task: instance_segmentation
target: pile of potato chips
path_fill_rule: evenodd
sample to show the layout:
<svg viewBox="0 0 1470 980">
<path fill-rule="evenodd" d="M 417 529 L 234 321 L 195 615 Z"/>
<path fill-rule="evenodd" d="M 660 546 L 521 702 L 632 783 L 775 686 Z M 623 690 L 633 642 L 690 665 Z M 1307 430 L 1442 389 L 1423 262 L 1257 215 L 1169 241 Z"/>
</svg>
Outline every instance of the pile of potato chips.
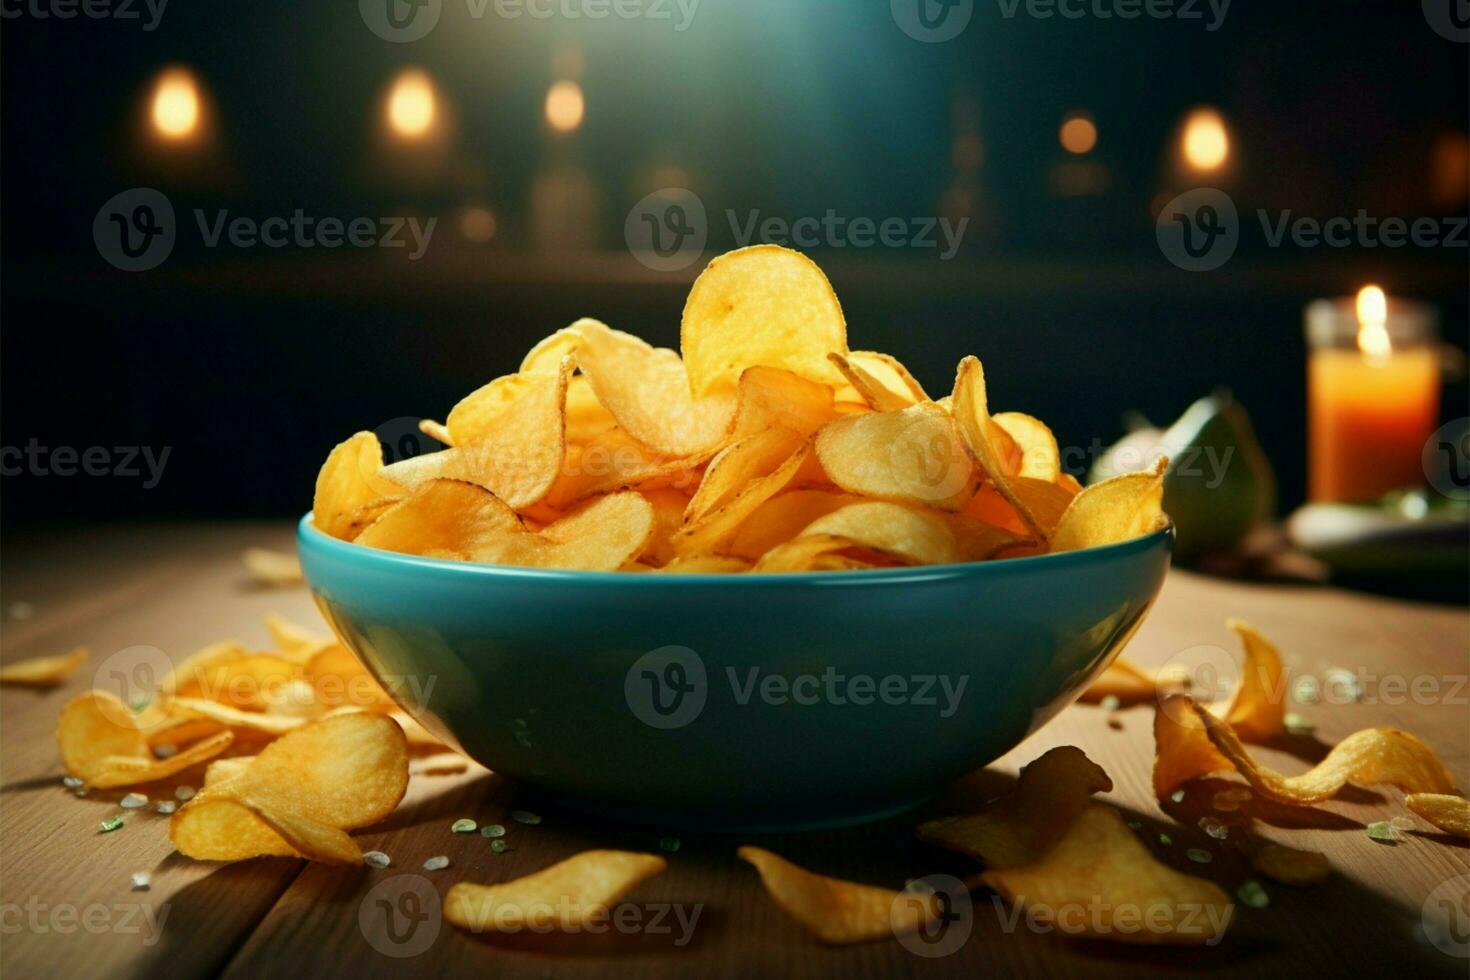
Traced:
<svg viewBox="0 0 1470 980">
<path fill-rule="evenodd" d="M 849 350 L 843 311 L 821 269 L 798 252 L 761 244 L 713 260 L 691 289 L 683 315 L 680 355 L 586 318 L 537 343 L 515 373 L 497 378 L 456 404 L 443 424 L 425 419 L 420 428 L 449 448 L 385 465 L 376 435 L 362 431 L 333 450 L 317 478 L 314 523 L 325 533 L 370 547 L 446 559 L 506 565 L 605 571 L 774 572 L 856 569 L 978 561 L 1095 547 L 1144 535 L 1162 527 L 1162 466 L 1084 489 L 1061 468 L 1057 441 L 1045 424 L 1022 412 L 990 413 L 984 369 L 973 356 L 961 360 L 952 394 L 934 401 L 897 359 L 885 354 Z"/>
</svg>

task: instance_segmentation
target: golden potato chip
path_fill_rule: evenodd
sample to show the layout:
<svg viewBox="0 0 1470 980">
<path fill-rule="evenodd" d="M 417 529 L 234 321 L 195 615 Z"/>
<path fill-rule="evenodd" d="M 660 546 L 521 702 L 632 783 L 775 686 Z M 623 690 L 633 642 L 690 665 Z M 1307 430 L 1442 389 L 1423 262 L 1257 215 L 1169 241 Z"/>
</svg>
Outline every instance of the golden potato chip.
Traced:
<svg viewBox="0 0 1470 980">
<path fill-rule="evenodd" d="M 305 666 L 305 676 L 314 689 L 316 701 L 325 708 L 360 707 L 393 709 L 397 704 L 350 650 L 337 642 L 321 647 Z"/>
<path fill-rule="evenodd" d="M 1250 756 L 1230 725 L 1184 695 L 1167 697 L 1158 710 L 1155 725 L 1156 742 L 1155 789 L 1161 798 L 1182 782 L 1197 776 L 1234 769 L 1244 776 L 1256 794 L 1278 803 L 1302 805 L 1328 800 L 1349 782 L 1363 787 L 1388 783 L 1410 793 L 1453 793 L 1454 780 L 1430 747 L 1409 733 L 1389 727 L 1360 730 L 1339 742 L 1320 763 L 1304 773 L 1290 777 L 1259 765 Z M 1201 737 L 1213 747 L 1207 752 L 1200 743 Z M 1191 714 L 1198 721 L 1197 727 L 1187 720 Z M 1159 777 L 1163 768 L 1167 778 Z"/>
<path fill-rule="evenodd" d="M 546 527 L 537 535 L 515 539 L 505 551 L 491 557 L 472 554 L 474 560 L 492 560 L 500 564 L 596 571 L 614 571 L 632 561 L 645 550 L 654 532 L 654 511 L 649 501 L 635 491 L 601 497 Z"/>
<path fill-rule="evenodd" d="M 566 446 L 565 410 L 573 362 L 567 358 L 556 375 L 527 375 L 528 382 L 513 405 L 497 416 L 489 430 L 457 434 L 455 447 L 402 460 L 384 469 L 385 475 L 410 491 L 436 479 L 452 479 L 473 483 L 489 491 L 514 510 L 525 510 L 548 496 L 561 473 Z"/>
<path fill-rule="evenodd" d="M 1004 550 L 1032 543 L 1036 539 L 962 515 L 949 515 L 944 515 L 954 537 L 958 551 L 958 560 L 965 562 L 983 561 L 998 557 Z"/>
<path fill-rule="evenodd" d="M 184 719 L 204 719 L 229 729 L 273 735 L 280 735 L 306 724 L 306 719 L 297 716 L 281 714 L 268 714 L 262 711 L 243 710 L 228 704 L 202 698 L 174 697 L 168 703 L 168 711 Z"/>
<path fill-rule="evenodd" d="M 761 432 L 778 425 L 808 437 L 837 415 L 831 387 L 810 381 L 790 371 L 766 366 L 753 366 L 742 372 L 738 383 L 736 416 L 732 432 L 733 437 L 740 438 Z"/>
<path fill-rule="evenodd" d="M 888 412 L 899 411 L 919 402 L 908 390 L 897 390 L 887 385 L 853 357 L 831 352 L 828 357 L 844 376 L 855 392 L 868 407 L 877 412 Z"/>
<path fill-rule="evenodd" d="M 1084 692 L 1079 700 L 1086 703 L 1096 703 L 1113 696 L 1125 705 L 1149 701 L 1157 697 L 1157 686 L 1153 675 L 1128 659 L 1120 656 L 1113 661 Z"/>
<path fill-rule="evenodd" d="M 1238 619 L 1232 619 L 1226 624 L 1240 636 L 1244 650 L 1240 685 L 1224 718 L 1243 741 L 1263 742 L 1285 730 L 1286 695 L 1283 663 L 1278 650 L 1252 626 Z"/>
<path fill-rule="evenodd" d="M 492 548 L 508 536 L 528 533 L 518 515 L 496 496 L 479 485 L 461 481 L 434 479 L 418 487 L 359 536 L 358 543 L 368 547 L 412 554 L 423 554 L 429 551 L 457 553 L 468 560 L 470 553 Z"/>
<path fill-rule="evenodd" d="M 687 523 L 671 540 L 678 554 L 698 554 L 723 553 L 737 529 L 763 503 L 797 481 L 813 457 L 810 441 L 804 443 L 784 462 L 769 474 L 750 481 L 719 507 L 695 521 Z"/>
<path fill-rule="evenodd" d="M 733 390 L 691 393 L 691 380 L 676 351 L 652 347 L 636 336 L 612 329 L 596 320 L 583 319 L 566 329 L 579 339 L 574 351 L 575 362 L 589 380 L 598 400 L 634 440 L 661 454 L 688 455 L 716 447 L 724 441 L 734 424 L 738 398 Z"/>
<path fill-rule="evenodd" d="M 858 542 L 844 537 L 822 534 L 806 534 L 774 547 L 758 560 L 752 570 L 762 573 L 773 573 L 833 571 L 875 567 L 892 564 L 891 560 L 864 550 Z"/>
<path fill-rule="evenodd" d="M 490 885 L 461 882 L 452 886 L 444 897 L 443 916 L 456 926 L 476 933 L 487 932 L 511 933 L 529 929 L 541 932 L 551 928 L 573 933 L 606 921 L 610 908 L 641 882 L 666 870 L 666 860 L 654 855 L 612 850 L 589 850 L 525 877 Z"/>
<path fill-rule="evenodd" d="M 396 499 L 404 495 L 404 489 L 382 474 L 383 462 L 381 446 L 374 432 L 359 432 L 333 449 L 318 475 L 313 503 L 313 524 L 324 533 L 350 541 L 361 528 L 365 513 L 383 501 Z"/>
<path fill-rule="evenodd" d="M 654 571 L 664 573 L 693 574 L 724 574 L 746 572 L 751 569 L 752 563 L 739 557 L 708 554 L 703 555 L 693 554 L 676 557 Z"/>
<path fill-rule="evenodd" d="M 430 419 L 421 419 L 417 426 L 421 433 L 439 442 L 447 447 L 453 446 L 453 438 L 447 426 L 443 423 Z"/>
<path fill-rule="evenodd" d="M 1251 866 L 1261 875 L 1279 883 L 1298 886 L 1306 886 L 1320 882 L 1331 875 L 1332 869 L 1325 855 L 1319 852 L 1294 849 L 1277 843 L 1266 843 L 1251 856 Z"/>
<path fill-rule="evenodd" d="M 1405 800 L 1407 808 L 1439 829 L 1455 836 L 1470 838 L 1470 801 L 1458 796 L 1438 793 L 1410 793 Z"/>
<path fill-rule="evenodd" d="M 158 694 L 165 696 L 171 696 L 186 686 L 199 684 L 215 670 L 227 664 L 243 660 L 253 655 L 244 646 L 234 641 L 222 641 L 206 646 L 183 660 L 158 682 Z"/>
<path fill-rule="evenodd" d="M 1163 475 L 1168 460 L 1160 458 L 1152 470 L 1124 474 L 1085 488 L 1073 498 L 1050 540 L 1052 551 L 1063 552 L 1118 543 L 1152 533 L 1167 525 L 1167 518 L 1162 511 Z"/>
<path fill-rule="evenodd" d="M 67 654 L 32 658 L 11 663 L 0 668 L 0 683 L 31 686 L 52 686 L 64 683 L 89 657 L 88 648 L 78 646 Z"/>
<path fill-rule="evenodd" d="M 1010 793 L 990 802 L 979 813 L 930 820 L 917 828 L 920 839 L 964 853 L 993 868 L 1017 867 L 1034 862 L 1061 839 L 1091 802 L 1092 794 L 1109 791 L 1114 787 L 1108 775 L 1075 746 L 1061 746 L 1050 750 L 1023 768 L 1016 786 Z"/>
<path fill-rule="evenodd" d="M 201 664 L 190 668 L 186 675 L 176 676 L 169 690 L 175 698 L 206 699 L 248 710 L 260 711 L 273 701 L 281 688 L 302 675 L 301 665 L 284 658 L 269 654 L 252 654 L 209 664 Z"/>
<path fill-rule="evenodd" d="M 132 785 L 161 780 L 207 760 L 225 750 L 234 739 L 230 732 L 219 732 L 165 759 L 155 759 L 145 731 L 139 726 L 131 709 L 115 696 L 105 691 L 89 691 L 78 696 L 65 706 L 58 721 L 57 740 L 63 763 L 68 773 L 83 779 L 91 786 L 105 788 Z"/>
<path fill-rule="evenodd" d="M 614 426 L 595 435 L 584 443 L 568 445 L 567 456 L 556 482 L 542 503 L 554 509 L 565 509 L 596 495 L 630 489 L 644 491 L 670 487 L 690 494 L 700 482 L 699 468 L 705 465 L 714 454 L 712 450 L 690 456 L 669 457 L 655 453 L 640 444 L 619 427 Z"/>
<path fill-rule="evenodd" d="M 737 852 L 738 856 L 756 868 L 768 893 L 779 907 L 822 942 L 833 945 L 846 945 L 915 932 L 935 919 L 941 910 L 937 896 L 927 892 L 904 892 L 822 876 L 805 870 L 766 850 L 751 846 L 741 846 Z"/>
<path fill-rule="evenodd" d="M 964 511 L 966 515 L 1011 531 L 1017 535 L 1029 538 L 1032 534 L 1031 524 L 1038 526 L 1045 535 L 1052 535 L 1075 495 L 1056 483 L 1024 476 L 1007 477 L 1010 493 L 1021 501 L 1031 518 L 1030 524 L 1020 516 L 1020 510 L 1003 497 L 993 483 L 987 482 L 978 489 Z"/>
<path fill-rule="evenodd" d="M 777 546 L 794 538 L 813 521 L 842 507 L 864 501 L 860 496 L 827 490 L 807 489 L 786 491 L 764 502 L 741 523 L 727 548 L 729 554 L 753 561 L 758 559 Z"/>
<path fill-rule="evenodd" d="M 846 327 L 840 304 L 824 273 L 803 254 L 774 245 L 757 245 L 730 252 L 711 261 L 692 286 L 684 309 L 681 330 L 681 349 L 693 392 L 699 397 L 735 383 L 744 369 L 755 366 L 782 368 L 814 381 L 837 386 L 844 378 L 827 359 L 827 353 L 847 353 Z"/>
<path fill-rule="evenodd" d="M 344 831 L 366 826 L 384 818 L 396 808 L 408 785 L 408 751 L 403 731 L 393 719 L 373 712 L 350 712 L 312 722 L 268 744 L 247 766 L 219 778 L 173 815 L 169 835 L 183 855 L 206 860 L 237 860 L 260 855 L 296 854 L 320 860 L 353 863 L 359 860 L 355 844 L 345 847 L 342 833 L 334 834 L 313 825 Z"/>
<path fill-rule="evenodd" d="M 254 582 L 260 585 L 271 587 L 294 585 L 304 583 L 304 576 L 297 555 L 263 548 L 254 547 L 243 550 L 241 560 Z"/>
<path fill-rule="evenodd" d="M 211 786 L 229 779 L 241 774 L 256 757 L 252 755 L 216 758 L 207 765 L 204 776 L 204 786 Z"/>
<path fill-rule="evenodd" d="M 660 567 L 675 559 L 675 553 L 671 538 L 680 528 L 691 497 L 682 491 L 670 488 L 640 491 L 652 509 L 654 518 L 654 529 L 639 558 L 655 567 Z"/>
<path fill-rule="evenodd" d="M 901 503 L 916 503 L 956 512 L 964 508 L 975 488 L 977 474 L 951 419 L 934 404 L 923 403 L 895 412 L 876 412 L 843 417 L 824 426 L 815 437 L 816 456 L 829 479 L 845 491 L 873 498 Z"/>
<path fill-rule="evenodd" d="M 1035 861 L 1015 868 L 991 868 L 981 878 L 1006 899 L 1067 934 L 1141 944 L 1213 945 L 1224 935 L 1233 909 L 1228 895 L 1213 883 L 1175 871 L 1156 860 L 1114 808 L 1097 802 L 1089 803 L 1057 843 Z"/>
<path fill-rule="evenodd" d="M 1016 443 L 1022 454 L 1021 464 L 1015 475 L 1019 477 L 1037 479 L 1054 485 L 1060 474 L 1060 453 L 1056 438 L 1044 423 L 1032 416 L 1014 411 L 995 414 L 991 420 L 1008 434 Z"/>
<path fill-rule="evenodd" d="M 305 663 L 307 659 L 325 645 L 334 641 L 331 635 L 314 630 L 274 613 L 268 613 L 265 618 L 265 625 L 273 640 L 280 655 L 294 662 Z"/>
<path fill-rule="evenodd" d="M 502 420 L 534 392 L 546 392 L 550 379 L 559 378 L 565 358 L 564 354 L 551 363 L 549 370 L 525 371 L 496 378 L 462 399 L 451 411 L 446 421 L 450 441 L 446 444 L 455 447 L 464 446 L 494 435 Z"/>
<path fill-rule="evenodd" d="M 802 531 L 801 536 L 824 535 L 839 537 L 855 542 L 860 547 L 912 564 L 944 564 L 959 560 L 959 551 L 949 525 L 940 515 L 889 502 L 874 501 L 849 505 L 815 520 Z"/>
<path fill-rule="evenodd" d="M 983 368 L 979 360 L 971 356 L 963 359 L 959 365 L 952 400 L 952 411 L 965 445 L 995 489 L 1014 509 L 1026 526 L 1037 535 L 1047 539 L 1049 532 L 1031 508 L 1036 505 L 1019 494 L 1013 486 L 1013 478 L 1019 476 L 1018 467 L 1010 465 L 1009 459 L 1018 448 L 1008 432 L 993 420 L 988 409 L 988 394 Z"/>
<path fill-rule="evenodd" d="M 850 351 L 846 357 L 849 362 L 863 370 L 867 376 L 877 381 L 891 392 L 906 396 L 910 404 L 931 401 L 930 397 L 908 369 L 897 358 L 885 353 L 873 351 Z"/>
<path fill-rule="evenodd" d="M 692 524 L 723 506 L 753 481 L 770 474 L 793 455 L 807 440 L 802 434 L 782 426 L 774 426 L 734 441 L 711 460 L 704 476 L 690 502 L 683 519 Z"/>
</svg>

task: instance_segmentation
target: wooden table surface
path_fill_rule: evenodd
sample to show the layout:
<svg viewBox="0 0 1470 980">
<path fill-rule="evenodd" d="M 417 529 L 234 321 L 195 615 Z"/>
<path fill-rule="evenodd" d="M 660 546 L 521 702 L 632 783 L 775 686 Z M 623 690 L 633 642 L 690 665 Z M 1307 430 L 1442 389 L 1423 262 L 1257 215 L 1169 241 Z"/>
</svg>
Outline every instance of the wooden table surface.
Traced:
<svg viewBox="0 0 1470 980">
<path fill-rule="evenodd" d="M 970 930 L 959 950 L 936 957 L 891 940 L 844 948 L 821 947 L 776 909 L 733 849 L 748 839 L 685 833 L 666 873 L 642 885 L 628 898 L 644 927 L 595 935 L 474 938 L 433 917 L 387 923 L 385 907 L 411 913 L 400 893 L 415 888 L 424 910 L 456 880 L 491 882 L 525 874 L 591 846 L 658 850 L 658 835 L 543 808 L 541 826 L 514 824 L 508 812 L 527 792 L 479 767 L 454 775 L 416 775 L 400 811 L 358 839 L 393 856 L 390 870 L 332 868 L 289 859 L 261 859 L 228 865 L 190 861 L 172 852 L 163 815 L 133 810 L 123 829 L 103 836 L 98 822 L 119 812 L 120 791 L 76 797 L 65 788 L 52 732 L 59 709 L 118 651 L 146 644 L 177 658 L 213 640 L 233 637 L 266 645 L 261 619 L 268 610 L 318 623 L 306 589 L 263 590 L 249 584 L 236 556 L 244 545 L 290 548 L 290 529 L 281 523 L 220 526 L 114 527 L 8 537 L 0 573 L 0 658 L 7 662 L 88 645 L 93 658 L 69 683 L 46 692 L 6 687 L 0 694 L 0 972 L 8 980 L 30 977 L 374 976 L 394 968 L 412 976 L 591 977 L 650 975 L 717 977 L 804 975 L 844 977 L 1195 973 L 1230 976 L 1354 974 L 1465 977 L 1470 962 L 1441 951 L 1423 930 L 1423 907 L 1450 908 L 1461 936 L 1470 935 L 1470 849 L 1419 822 L 1396 844 L 1369 840 L 1364 825 L 1406 813 L 1395 789 L 1351 790 L 1323 806 L 1250 811 L 1259 836 L 1326 852 L 1337 872 L 1320 886 L 1298 889 L 1269 884 L 1270 908 L 1237 907 L 1229 934 L 1214 948 L 1145 948 L 1031 931 L 980 891 L 956 929 Z M 1280 644 L 1293 678 L 1345 668 L 1356 673 L 1364 698 L 1350 702 L 1335 694 L 1296 709 L 1316 723 L 1318 738 L 1329 744 L 1362 727 L 1393 724 L 1414 731 L 1438 750 L 1461 787 L 1470 786 L 1470 623 L 1465 610 L 1307 587 L 1250 585 L 1175 572 L 1128 654 L 1149 666 L 1236 655 L 1226 617 L 1246 618 Z M 1110 773 L 1116 788 L 1105 798 L 1144 827 L 1162 861 L 1234 889 L 1253 875 L 1231 840 L 1213 841 L 1195 826 L 1206 790 L 1164 812 L 1150 794 L 1151 705 L 1115 713 L 1081 705 L 1070 708 L 1016 750 L 920 811 L 861 828 L 751 839 L 819 872 L 890 887 L 932 872 L 964 876 L 977 870 L 967 859 L 914 841 L 917 819 L 1004 790 L 1020 766 L 1056 744 L 1077 744 Z M 448 831 L 459 816 L 509 826 L 511 851 L 494 856 L 482 837 Z M 1262 759 L 1292 772 L 1306 765 L 1285 752 L 1260 749 Z M 1210 865 L 1191 864 L 1184 851 L 1195 846 L 1215 853 Z M 441 853 L 452 859 L 446 871 L 422 871 L 423 860 Z M 131 890 L 135 871 L 151 871 L 150 890 Z M 14 616 L 17 602 L 34 606 L 30 616 Z"/>
</svg>

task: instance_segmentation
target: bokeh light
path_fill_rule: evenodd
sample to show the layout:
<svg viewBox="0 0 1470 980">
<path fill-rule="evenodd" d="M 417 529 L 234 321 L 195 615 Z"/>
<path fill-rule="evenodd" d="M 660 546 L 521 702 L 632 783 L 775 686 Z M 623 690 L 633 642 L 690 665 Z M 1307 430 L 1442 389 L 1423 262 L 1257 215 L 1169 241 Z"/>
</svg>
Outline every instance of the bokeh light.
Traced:
<svg viewBox="0 0 1470 980">
<path fill-rule="evenodd" d="M 1079 155 L 1089 153 L 1096 145 L 1099 136 L 1095 123 L 1086 112 L 1074 111 L 1065 117 L 1059 130 L 1059 140 L 1063 148 L 1068 152 Z"/>
<path fill-rule="evenodd" d="M 190 71 L 180 68 L 170 68 L 161 73 L 155 85 L 151 102 L 151 118 L 155 131 L 166 140 L 175 141 L 187 140 L 195 135 L 200 125 L 200 97 L 197 83 Z"/>
<path fill-rule="evenodd" d="M 1182 131 L 1181 149 L 1185 162 L 1193 169 L 1206 172 L 1219 170 L 1228 161 L 1230 150 L 1230 140 L 1224 120 L 1215 109 L 1204 107 L 1192 111 L 1185 120 Z"/>
<path fill-rule="evenodd" d="M 417 69 L 408 69 L 401 73 L 395 80 L 390 90 L 387 102 L 387 117 L 389 125 L 396 134 L 406 139 L 419 139 L 428 134 L 433 128 L 437 114 L 436 97 L 433 85 L 427 74 Z"/>
<path fill-rule="evenodd" d="M 585 111 L 585 103 L 582 89 L 577 83 L 569 80 L 555 82 L 548 91 L 545 103 L 545 114 L 548 124 L 557 132 L 568 133 L 576 130 L 582 123 Z"/>
</svg>

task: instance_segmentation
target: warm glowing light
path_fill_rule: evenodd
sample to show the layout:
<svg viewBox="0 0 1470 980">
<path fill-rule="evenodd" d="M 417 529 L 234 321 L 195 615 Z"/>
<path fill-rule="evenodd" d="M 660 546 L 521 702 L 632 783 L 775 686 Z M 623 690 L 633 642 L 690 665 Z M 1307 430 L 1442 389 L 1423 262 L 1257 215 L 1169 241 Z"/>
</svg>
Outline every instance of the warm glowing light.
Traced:
<svg viewBox="0 0 1470 980">
<path fill-rule="evenodd" d="M 489 209 L 481 207 L 470 207 L 464 210 L 460 218 L 460 230 L 465 239 L 482 244 L 490 242 L 496 233 L 497 225 L 495 216 Z"/>
<path fill-rule="evenodd" d="M 1096 146 L 1098 135 L 1095 123 L 1086 113 L 1078 112 L 1067 115 L 1059 129 L 1059 140 L 1063 148 L 1071 153 L 1080 155 L 1088 153 Z"/>
<path fill-rule="evenodd" d="M 436 97 L 432 83 L 426 74 L 421 71 L 412 69 L 402 72 L 394 82 L 389 94 L 387 105 L 387 119 L 394 132 L 405 139 L 418 139 L 429 133 L 434 124 L 436 116 Z"/>
<path fill-rule="evenodd" d="M 1377 285 L 1366 285 L 1358 292 L 1356 300 L 1356 313 L 1359 325 L 1357 343 L 1359 350 L 1371 361 L 1381 361 L 1388 357 L 1392 349 L 1390 338 L 1386 328 L 1387 312 L 1387 302 L 1385 292 Z"/>
<path fill-rule="evenodd" d="M 583 91 L 577 83 L 569 80 L 563 80 L 555 83 L 548 91 L 545 104 L 545 113 L 547 121 L 553 129 L 565 133 L 573 132 L 581 125 L 585 110 Z"/>
<path fill-rule="evenodd" d="M 1223 166 L 1229 157 L 1230 149 L 1229 136 L 1223 119 L 1214 109 L 1202 108 L 1192 111 L 1184 123 L 1181 146 L 1184 158 L 1190 167 L 1202 171 L 1214 171 Z"/>
<path fill-rule="evenodd" d="M 161 136 L 170 140 L 184 140 L 194 135 L 199 125 L 200 115 L 200 101 L 198 89 L 193 76 L 183 69 L 171 69 L 160 76 L 154 90 L 151 107 L 151 116 L 154 127 Z"/>
</svg>

